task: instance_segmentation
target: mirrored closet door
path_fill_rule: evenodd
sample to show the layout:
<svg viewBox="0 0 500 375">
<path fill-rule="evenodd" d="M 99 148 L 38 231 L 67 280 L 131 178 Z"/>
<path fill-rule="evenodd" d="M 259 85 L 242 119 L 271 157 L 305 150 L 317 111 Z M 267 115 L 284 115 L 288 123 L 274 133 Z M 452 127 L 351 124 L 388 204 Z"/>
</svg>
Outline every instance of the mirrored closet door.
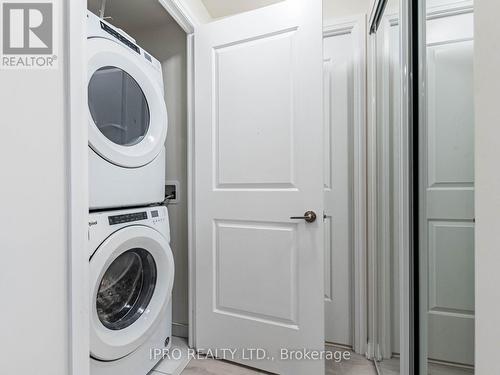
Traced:
<svg viewBox="0 0 500 375">
<path fill-rule="evenodd" d="M 473 1 L 439 0 L 427 0 L 421 16 L 421 30 L 420 61 L 425 68 L 421 75 L 421 90 L 420 117 L 418 129 L 419 158 L 418 163 L 419 175 L 418 179 L 419 241 L 419 318 L 420 374 L 474 374 L 474 136 L 473 77 Z"/>
<path fill-rule="evenodd" d="M 370 306 L 369 353 L 383 374 L 453 375 L 474 374 L 474 120 L 473 97 L 473 1 L 431 0 L 414 2 L 403 0 L 380 1 L 379 14 L 371 24 L 368 48 L 369 119 L 368 126 L 368 189 L 369 213 L 368 217 Z M 411 53 L 419 63 L 412 66 Z"/>
</svg>

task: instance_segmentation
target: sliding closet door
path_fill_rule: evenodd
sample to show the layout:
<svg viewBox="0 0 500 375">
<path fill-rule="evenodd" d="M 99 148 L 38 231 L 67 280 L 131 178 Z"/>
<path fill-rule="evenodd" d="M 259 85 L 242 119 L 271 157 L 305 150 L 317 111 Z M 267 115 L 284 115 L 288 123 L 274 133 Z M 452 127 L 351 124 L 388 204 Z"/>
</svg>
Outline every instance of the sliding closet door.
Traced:
<svg viewBox="0 0 500 375">
<path fill-rule="evenodd" d="M 426 80 L 427 84 L 426 117 L 420 128 L 421 154 L 420 222 L 421 282 L 426 287 L 421 291 L 422 325 L 421 337 L 427 357 L 429 373 L 437 362 L 444 362 L 449 371 L 459 371 L 455 364 L 473 366 L 474 361 L 474 144 L 473 75 L 473 11 L 462 11 L 458 14 L 451 9 L 439 13 L 428 11 L 426 50 L 427 69 Z"/>
</svg>

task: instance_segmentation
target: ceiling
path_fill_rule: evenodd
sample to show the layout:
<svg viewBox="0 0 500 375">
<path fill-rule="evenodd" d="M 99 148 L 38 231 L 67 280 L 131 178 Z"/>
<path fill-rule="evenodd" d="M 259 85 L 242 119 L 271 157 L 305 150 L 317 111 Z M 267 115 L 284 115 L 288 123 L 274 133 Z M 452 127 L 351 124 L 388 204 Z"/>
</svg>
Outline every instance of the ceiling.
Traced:
<svg viewBox="0 0 500 375">
<path fill-rule="evenodd" d="M 137 30 L 143 28 L 165 25 L 165 22 L 175 22 L 163 7 L 158 0 L 106 0 L 105 16 L 113 16 L 108 21 L 114 25 L 125 30 Z M 193 2 L 205 7 L 210 17 L 215 19 L 232 15 L 267 6 L 284 0 L 193 0 Z M 88 9 L 98 15 L 103 0 L 87 0 Z"/>
<path fill-rule="evenodd" d="M 210 15 L 214 18 L 219 18 L 259 8 L 276 3 L 283 1 L 284 0 L 202 0 Z"/>
<path fill-rule="evenodd" d="M 112 15 L 112 19 L 107 20 L 114 25 L 125 30 L 135 30 L 143 28 L 152 27 L 163 25 L 169 22 L 175 22 L 159 2 L 158 0 L 107 0 L 106 5 L 105 16 Z M 102 0 L 87 0 L 88 9 L 94 13 L 98 14 L 101 6 Z"/>
</svg>

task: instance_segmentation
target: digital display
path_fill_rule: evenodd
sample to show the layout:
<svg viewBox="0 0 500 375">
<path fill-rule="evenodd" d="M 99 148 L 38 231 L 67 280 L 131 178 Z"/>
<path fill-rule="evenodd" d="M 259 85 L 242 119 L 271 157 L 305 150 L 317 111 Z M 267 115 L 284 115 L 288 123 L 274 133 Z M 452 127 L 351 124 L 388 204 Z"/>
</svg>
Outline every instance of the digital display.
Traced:
<svg viewBox="0 0 500 375">
<path fill-rule="evenodd" d="M 111 216 L 107 217 L 110 225 L 122 224 L 124 223 L 138 221 L 147 219 L 147 212 L 138 212 L 136 213 L 126 214 Z"/>
<path fill-rule="evenodd" d="M 140 49 L 133 43 L 113 29 L 101 21 L 101 28 L 108 33 L 112 35 L 130 48 L 136 52 L 140 54 Z"/>
<path fill-rule="evenodd" d="M 152 218 L 157 218 L 159 216 L 158 211 L 151 211 L 151 214 Z"/>
</svg>

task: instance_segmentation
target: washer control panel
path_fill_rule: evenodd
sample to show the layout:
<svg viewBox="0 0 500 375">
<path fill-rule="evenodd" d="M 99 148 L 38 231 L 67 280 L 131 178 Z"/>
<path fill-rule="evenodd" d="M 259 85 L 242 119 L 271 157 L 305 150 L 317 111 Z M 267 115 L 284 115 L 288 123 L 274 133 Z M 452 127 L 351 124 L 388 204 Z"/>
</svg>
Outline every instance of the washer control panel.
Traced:
<svg viewBox="0 0 500 375">
<path fill-rule="evenodd" d="M 142 212 L 136 212 L 132 213 L 109 216 L 108 217 L 108 221 L 110 225 L 114 225 L 143 220 L 145 220 L 148 218 L 147 213 L 146 211 Z"/>
<path fill-rule="evenodd" d="M 155 223 L 165 222 L 165 217 L 163 217 L 163 213 L 157 209 L 153 209 L 148 211 L 135 212 L 108 216 L 108 222 L 110 226 L 115 225 L 128 223 L 140 221 L 150 219 Z"/>
<path fill-rule="evenodd" d="M 150 206 L 148 207 L 131 208 L 111 211 L 90 212 L 88 219 L 88 243 L 89 257 L 91 257 L 105 239 L 114 233 L 122 230 L 128 227 L 141 226 L 148 227 L 156 230 L 166 238 L 170 243 L 170 236 L 169 219 L 167 207 L 163 206 Z"/>
<path fill-rule="evenodd" d="M 157 210 L 151 210 L 151 218 L 154 224 L 158 223 L 162 223 L 166 220 L 164 216 L 163 217 L 163 213 Z"/>
</svg>

